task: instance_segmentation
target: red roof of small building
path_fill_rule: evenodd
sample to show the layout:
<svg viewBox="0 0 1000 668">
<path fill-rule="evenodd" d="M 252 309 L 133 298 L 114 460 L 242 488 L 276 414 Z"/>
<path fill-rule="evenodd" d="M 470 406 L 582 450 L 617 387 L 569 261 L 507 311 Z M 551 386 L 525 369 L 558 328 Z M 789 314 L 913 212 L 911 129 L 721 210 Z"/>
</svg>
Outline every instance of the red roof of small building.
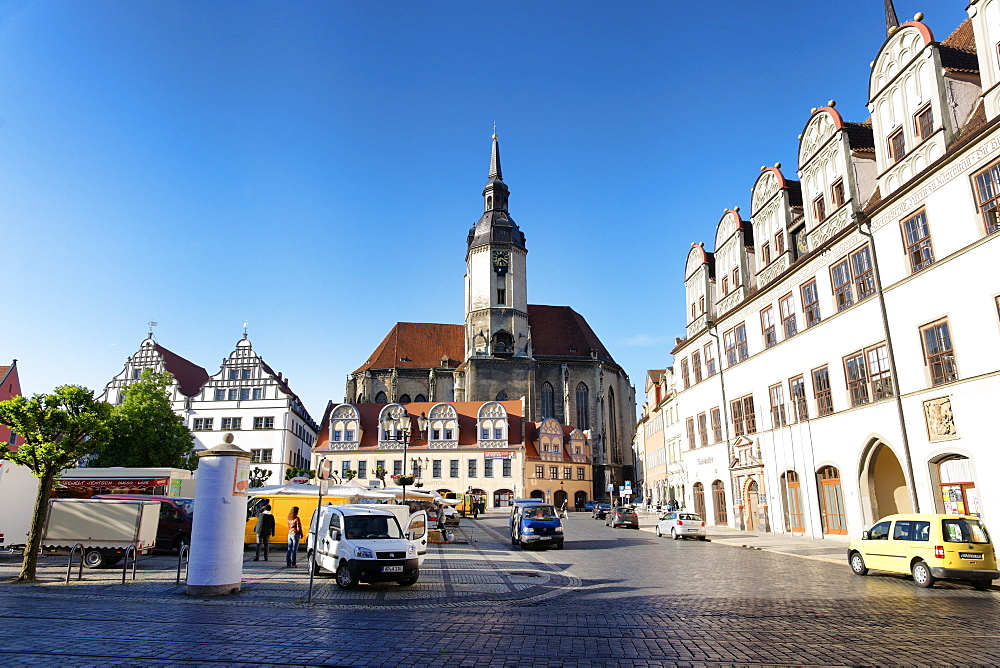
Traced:
<svg viewBox="0 0 1000 668">
<path fill-rule="evenodd" d="M 492 402 L 480 401 L 476 402 L 412 402 L 404 405 L 411 417 L 412 433 L 408 448 L 427 448 L 427 435 L 419 433 L 417 419 L 423 412 L 426 416 L 437 403 L 446 403 L 454 407 L 458 415 L 459 432 L 458 437 L 458 446 L 478 446 L 478 430 L 477 426 L 479 411 L 483 404 Z M 352 404 L 359 412 L 362 430 L 360 449 L 377 449 L 380 430 L 379 415 L 386 404 L 362 403 L 364 404 Z M 499 403 L 506 409 L 508 416 L 508 444 L 519 445 L 523 442 L 523 426 L 522 405 L 520 401 L 503 401 Z M 337 404 L 330 403 L 324 416 L 314 448 L 318 450 L 326 449 L 329 441 L 330 415 Z"/>
</svg>

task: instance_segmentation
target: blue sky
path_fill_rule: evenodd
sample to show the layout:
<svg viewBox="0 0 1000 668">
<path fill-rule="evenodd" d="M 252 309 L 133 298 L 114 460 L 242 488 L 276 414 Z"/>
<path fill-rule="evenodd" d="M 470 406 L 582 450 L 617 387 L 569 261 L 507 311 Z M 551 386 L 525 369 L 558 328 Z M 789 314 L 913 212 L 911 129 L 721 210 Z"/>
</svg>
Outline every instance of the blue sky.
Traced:
<svg viewBox="0 0 1000 668">
<path fill-rule="evenodd" d="M 883 0 L 682 3 L 672 0 L 618 3 L 579 2 L 190 2 L 70 0 L 63 2 L 0 2 L 0 230 L 5 272 L 0 300 L 7 325 L 0 337 L 0 365 L 17 357 L 24 393 L 43 392 L 69 382 L 100 390 L 134 352 L 154 318 L 158 342 L 214 372 L 242 334 L 245 319 L 256 350 L 287 377 L 318 420 L 328 399 L 343 400 L 345 375 L 361 364 L 396 321 L 461 323 L 466 232 L 479 216 L 495 120 L 513 216 L 528 237 L 529 303 L 572 306 L 584 316 L 631 377 L 641 404 L 645 370 L 669 365 L 674 336 L 684 336 L 683 261 L 691 242 L 711 241 L 723 208 L 749 209 L 749 192 L 761 165 L 780 162 L 794 175 L 798 139 L 811 109 L 835 98 L 846 120 L 864 121 L 869 66 L 884 38 Z M 939 41 L 963 20 L 965 2 L 895 2 L 901 22 L 920 10 Z"/>
</svg>

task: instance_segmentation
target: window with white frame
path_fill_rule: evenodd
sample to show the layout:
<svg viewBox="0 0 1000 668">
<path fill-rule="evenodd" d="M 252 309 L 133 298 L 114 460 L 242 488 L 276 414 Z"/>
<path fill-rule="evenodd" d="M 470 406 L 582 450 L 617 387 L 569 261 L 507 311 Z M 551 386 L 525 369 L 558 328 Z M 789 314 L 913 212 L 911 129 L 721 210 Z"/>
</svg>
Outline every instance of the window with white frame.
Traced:
<svg viewBox="0 0 1000 668">
<path fill-rule="evenodd" d="M 237 430 L 241 430 L 241 421 L 242 421 L 240 417 L 225 417 L 221 419 L 221 429 L 224 431 Z"/>
<path fill-rule="evenodd" d="M 821 321 L 818 292 L 816 280 L 812 279 L 801 286 L 801 292 L 803 308 L 803 312 L 806 319 L 806 327 L 808 328 L 813 326 Z"/>
<path fill-rule="evenodd" d="M 261 449 L 251 449 L 251 463 L 271 463 L 273 450 L 270 448 L 265 448 Z"/>
<path fill-rule="evenodd" d="M 931 244 L 930 234 L 925 211 L 920 211 L 902 222 L 903 233 L 906 251 L 911 267 L 911 273 L 915 273 L 928 266 L 934 262 L 933 250 Z"/>
<path fill-rule="evenodd" d="M 925 364 L 927 365 L 932 386 L 938 385 L 958 380 L 959 376 L 947 318 L 944 318 L 921 328 L 921 335 L 924 350 Z"/>
<path fill-rule="evenodd" d="M 508 478 L 512 476 L 512 461 L 509 459 L 503 459 L 502 462 L 502 477 Z"/>
<path fill-rule="evenodd" d="M 194 418 L 193 422 L 192 431 L 209 431 L 213 429 L 214 418 Z"/>
<path fill-rule="evenodd" d="M 275 418 L 269 416 L 267 417 L 253 417 L 253 429 L 274 429 L 274 422 Z"/>
<path fill-rule="evenodd" d="M 1000 161 L 999 160 L 974 176 L 976 201 L 983 218 L 985 233 L 990 234 L 1000 230 Z"/>
<path fill-rule="evenodd" d="M 793 296 L 790 292 L 779 300 L 779 304 L 780 312 L 784 334 L 784 338 L 789 338 L 793 336 L 797 333 L 796 315 L 795 313 Z"/>
<path fill-rule="evenodd" d="M 777 340 L 774 319 L 773 308 L 769 306 L 760 312 L 761 318 L 761 323 L 765 349 L 772 347 L 777 344 Z"/>
</svg>

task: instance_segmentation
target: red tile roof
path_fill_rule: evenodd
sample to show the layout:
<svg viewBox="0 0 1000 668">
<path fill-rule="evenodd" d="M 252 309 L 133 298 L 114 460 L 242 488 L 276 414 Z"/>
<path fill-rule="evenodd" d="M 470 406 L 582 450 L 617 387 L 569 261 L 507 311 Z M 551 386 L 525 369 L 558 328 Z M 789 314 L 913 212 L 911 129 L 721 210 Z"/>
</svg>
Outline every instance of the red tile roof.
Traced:
<svg viewBox="0 0 1000 668">
<path fill-rule="evenodd" d="M 429 323 L 411 323 L 399 322 L 394 326 L 365 363 L 355 371 L 355 373 L 369 369 L 386 369 L 390 368 L 411 369 L 442 368 L 442 358 L 447 358 L 449 367 L 457 366 L 464 358 L 464 325 Z"/>
<path fill-rule="evenodd" d="M 174 377 L 182 394 L 191 397 L 197 394 L 210 376 L 204 368 L 195 364 L 160 345 L 155 343 L 155 350 L 162 355 L 165 367 Z"/>
<path fill-rule="evenodd" d="M 941 42 L 941 45 L 951 47 L 965 51 L 976 52 L 975 36 L 972 24 L 971 18 L 966 18 L 950 35 Z"/>
<path fill-rule="evenodd" d="M 414 402 L 404 405 L 411 417 L 412 437 L 408 447 L 424 450 L 427 446 L 427 437 L 419 434 L 417 419 L 422 413 L 427 414 L 437 403 L 447 403 L 455 408 L 458 415 L 459 430 L 458 445 L 478 447 L 478 434 L 477 423 L 479 411 L 484 402 Z M 365 404 L 353 404 L 359 413 L 363 431 L 360 446 L 362 450 L 377 450 L 380 427 L 378 423 L 379 415 L 386 404 L 363 403 Z M 513 446 L 523 443 L 523 421 L 521 401 L 504 401 L 499 403 L 503 405 L 508 415 L 508 442 Z M 329 441 L 330 414 L 337 404 L 331 402 L 324 416 L 314 448 L 320 450 L 326 448 Z"/>
<path fill-rule="evenodd" d="M 595 352 L 598 359 L 615 364 L 610 354 L 582 316 L 567 306 L 528 305 L 528 314 L 531 330 L 533 354 L 536 358 L 543 357 L 557 358 L 578 357 L 585 358 L 591 356 L 591 351 Z"/>
</svg>

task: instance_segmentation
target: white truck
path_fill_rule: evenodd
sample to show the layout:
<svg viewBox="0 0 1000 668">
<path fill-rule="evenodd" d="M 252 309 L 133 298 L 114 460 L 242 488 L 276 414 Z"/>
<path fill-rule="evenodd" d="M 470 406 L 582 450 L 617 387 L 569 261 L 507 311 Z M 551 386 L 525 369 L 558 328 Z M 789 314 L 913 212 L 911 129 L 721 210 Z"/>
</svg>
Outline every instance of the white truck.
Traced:
<svg viewBox="0 0 1000 668">
<path fill-rule="evenodd" d="M 26 544 L 39 482 L 29 469 L 6 460 L 0 460 L 0 548 L 8 549 L 16 547 L 22 547 Z"/>
<path fill-rule="evenodd" d="M 427 533 L 427 514 L 424 510 L 412 514 L 404 507 L 369 504 L 321 506 L 314 515 L 308 538 L 309 565 L 317 575 L 323 569 L 335 573 L 337 585 L 342 589 L 352 589 L 360 582 L 396 582 L 402 586 L 408 586 L 417 582 L 426 547 Z M 403 509 L 407 513 L 404 527 L 396 517 Z"/>
<path fill-rule="evenodd" d="M 144 554 L 153 550 L 156 541 L 161 504 L 157 501 L 102 499 L 52 499 L 49 503 L 48 513 L 43 533 L 42 548 L 44 552 L 68 552 L 78 544 L 83 545 L 83 565 L 88 568 L 97 568 L 114 564 L 121 560 L 129 546 L 136 545 L 136 554 Z"/>
</svg>

